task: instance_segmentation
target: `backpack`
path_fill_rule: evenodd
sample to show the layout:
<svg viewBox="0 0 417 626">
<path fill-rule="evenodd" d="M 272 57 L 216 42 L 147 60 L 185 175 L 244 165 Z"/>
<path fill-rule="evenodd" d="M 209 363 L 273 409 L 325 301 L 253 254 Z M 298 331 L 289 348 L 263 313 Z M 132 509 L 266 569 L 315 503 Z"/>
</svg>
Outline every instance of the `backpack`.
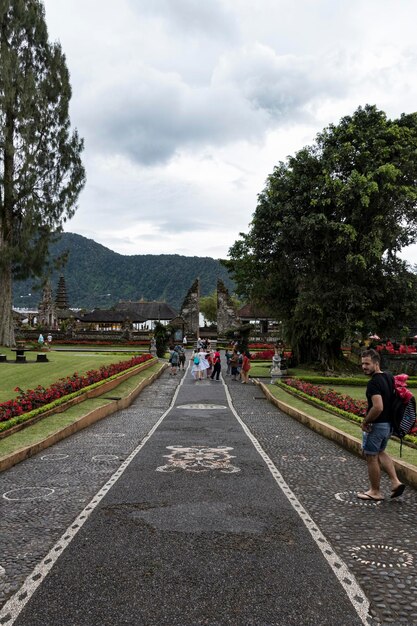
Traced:
<svg viewBox="0 0 417 626">
<path fill-rule="evenodd" d="M 416 399 L 407 387 L 407 383 L 408 375 L 404 374 L 393 376 L 393 385 L 390 410 L 391 421 L 393 428 L 393 434 L 400 438 L 400 458 L 402 454 L 402 443 L 405 435 L 417 432 L 416 417 Z"/>
<path fill-rule="evenodd" d="M 171 358 L 170 360 L 172 365 L 177 365 L 179 360 L 179 356 L 177 352 L 174 350 L 172 353 Z"/>
<path fill-rule="evenodd" d="M 200 360 L 198 356 L 196 355 L 193 360 L 194 364 L 199 364 Z"/>
</svg>

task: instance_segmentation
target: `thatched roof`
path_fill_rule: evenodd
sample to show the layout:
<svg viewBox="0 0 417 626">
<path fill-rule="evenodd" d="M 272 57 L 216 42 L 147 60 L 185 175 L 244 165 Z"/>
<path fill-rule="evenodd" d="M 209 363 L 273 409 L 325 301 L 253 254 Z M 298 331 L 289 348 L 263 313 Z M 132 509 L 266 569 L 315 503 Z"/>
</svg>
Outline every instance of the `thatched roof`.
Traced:
<svg viewBox="0 0 417 626">
<path fill-rule="evenodd" d="M 122 311 L 129 310 L 133 311 L 138 315 L 144 318 L 144 320 L 170 320 L 178 316 L 178 312 L 165 302 L 151 301 L 152 302 L 142 301 L 121 301 L 114 307 L 118 310 Z"/>
<path fill-rule="evenodd" d="M 128 321 L 132 323 L 142 323 L 146 321 L 146 319 L 136 313 L 135 311 L 129 310 L 122 311 L 113 309 L 96 309 L 91 312 L 77 316 L 78 320 L 84 323 L 124 323 Z"/>
</svg>

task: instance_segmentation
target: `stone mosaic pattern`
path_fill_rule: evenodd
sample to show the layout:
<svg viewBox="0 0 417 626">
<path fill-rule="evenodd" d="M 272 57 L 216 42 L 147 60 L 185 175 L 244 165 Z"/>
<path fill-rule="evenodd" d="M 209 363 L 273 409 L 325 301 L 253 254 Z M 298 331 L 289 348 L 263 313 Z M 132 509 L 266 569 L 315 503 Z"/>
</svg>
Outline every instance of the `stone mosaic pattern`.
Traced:
<svg viewBox="0 0 417 626">
<path fill-rule="evenodd" d="M 368 487 L 366 466 L 363 460 L 310 430 L 285 414 L 265 399 L 260 389 L 254 385 L 241 385 L 226 378 L 235 409 L 272 460 L 298 498 L 336 551 L 352 571 L 369 600 L 374 623 L 382 626 L 395 625 L 417 626 L 417 538 L 416 527 L 417 493 L 413 488 L 407 488 L 402 498 L 390 500 L 390 486 L 387 477 L 383 476 L 383 490 L 387 499 L 381 503 L 359 502 L 355 495 Z"/>
<path fill-rule="evenodd" d="M 173 378 L 165 371 L 161 378 L 142 392 L 130 407 L 106 418 L 0 474 L 0 515 L 1 521 L 0 544 L 0 607 L 17 591 L 39 561 L 46 555 L 70 524 L 134 449 L 168 408 L 181 375 Z"/>
</svg>

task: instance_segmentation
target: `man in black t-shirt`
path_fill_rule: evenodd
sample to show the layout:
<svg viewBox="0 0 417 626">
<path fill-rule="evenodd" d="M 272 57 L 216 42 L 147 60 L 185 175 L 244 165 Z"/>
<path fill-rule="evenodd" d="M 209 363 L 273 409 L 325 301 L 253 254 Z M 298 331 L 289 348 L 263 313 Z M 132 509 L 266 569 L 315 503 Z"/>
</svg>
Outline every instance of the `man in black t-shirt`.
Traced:
<svg viewBox="0 0 417 626">
<path fill-rule="evenodd" d="M 370 484 L 370 489 L 365 492 L 360 492 L 356 495 L 362 500 L 383 501 L 384 497 L 380 490 L 381 467 L 385 470 L 391 480 L 391 498 L 399 497 L 404 492 L 405 486 L 398 479 L 393 461 L 385 451 L 386 446 L 392 432 L 392 428 L 390 416 L 390 408 L 393 389 L 393 376 L 389 373 L 383 373 L 380 368 L 380 356 L 377 351 L 370 349 L 362 352 L 362 370 L 371 378 L 367 385 L 366 394 L 368 405 L 367 412 L 361 426 L 363 433 L 362 449 L 366 459 Z"/>
</svg>

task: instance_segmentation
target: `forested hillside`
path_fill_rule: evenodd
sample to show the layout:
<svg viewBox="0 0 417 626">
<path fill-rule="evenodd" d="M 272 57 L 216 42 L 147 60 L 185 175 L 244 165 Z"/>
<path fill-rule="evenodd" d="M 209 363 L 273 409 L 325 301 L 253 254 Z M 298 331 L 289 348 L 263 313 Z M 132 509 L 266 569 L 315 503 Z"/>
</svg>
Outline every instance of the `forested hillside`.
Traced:
<svg viewBox="0 0 417 626">
<path fill-rule="evenodd" d="M 208 257 L 189 257 L 177 255 L 139 255 L 127 256 L 116 253 L 92 240 L 76 234 L 63 233 L 59 241 L 51 246 L 50 253 L 53 258 L 68 250 L 68 260 L 63 270 L 52 273 L 51 280 L 54 298 L 60 274 L 65 278 L 69 303 L 70 307 L 90 308 L 94 307 L 109 308 L 120 300 L 137 300 L 143 298 L 147 300 L 164 300 L 179 309 L 187 292 L 198 276 L 201 282 L 201 295 L 208 295 L 216 288 L 217 278 L 221 278 L 232 293 L 233 285 L 226 270 L 219 261 Z M 41 299 L 41 291 L 36 289 L 35 281 L 14 281 L 14 307 L 36 307 Z"/>
</svg>

